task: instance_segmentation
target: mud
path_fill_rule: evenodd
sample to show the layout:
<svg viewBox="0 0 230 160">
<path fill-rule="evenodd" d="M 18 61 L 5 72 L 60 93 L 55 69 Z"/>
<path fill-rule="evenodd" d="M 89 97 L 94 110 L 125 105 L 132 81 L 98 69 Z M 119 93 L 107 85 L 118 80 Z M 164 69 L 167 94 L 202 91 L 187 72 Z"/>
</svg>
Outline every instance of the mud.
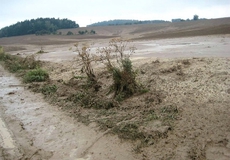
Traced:
<svg viewBox="0 0 230 160">
<path fill-rule="evenodd" d="M 12 75 L 8 73 L 0 66 L 1 92 L 0 91 L 1 110 L 1 119 L 5 121 L 1 124 L 7 123 L 6 127 L 1 125 L 1 131 L 4 129 L 8 132 L 1 132 L 2 141 L 1 142 L 2 150 L 1 148 L 2 155 L 1 159 L 56 159 L 124 159 L 138 159 L 131 152 L 132 148 L 131 144 L 121 142 L 117 136 L 109 136 L 102 132 L 98 131 L 98 128 L 93 124 L 89 127 L 77 122 L 73 119 L 53 106 L 50 105 L 44 101 L 41 95 L 33 93 L 24 89 L 19 80 L 18 80 Z M 16 152 L 10 152 L 8 151 L 16 148 Z"/>
</svg>

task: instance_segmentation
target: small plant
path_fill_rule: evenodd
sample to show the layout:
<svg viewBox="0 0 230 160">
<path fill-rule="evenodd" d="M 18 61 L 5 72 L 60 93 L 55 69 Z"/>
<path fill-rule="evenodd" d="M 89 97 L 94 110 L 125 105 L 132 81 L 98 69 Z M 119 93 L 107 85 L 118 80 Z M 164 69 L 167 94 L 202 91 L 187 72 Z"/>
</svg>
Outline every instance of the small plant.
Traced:
<svg viewBox="0 0 230 160">
<path fill-rule="evenodd" d="M 44 52 L 43 47 L 41 47 L 41 49 L 36 53 L 39 54 L 45 53 L 45 50 Z"/>
<path fill-rule="evenodd" d="M 50 95 L 56 92 L 57 90 L 57 86 L 55 85 L 45 85 L 41 90 L 41 92 L 45 95 Z"/>
<path fill-rule="evenodd" d="M 93 56 L 90 52 L 90 48 L 86 45 L 84 45 L 81 47 L 80 48 L 77 42 L 74 46 L 76 47 L 76 51 L 78 54 L 80 58 L 81 64 L 83 67 L 82 66 L 81 72 L 87 73 L 86 74 L 90 85 L 91 84 L 95 84 L 97 81 L 92 65 L 92 63 L 94 60 Z"/>
<path fill-rule="evenodd" d="M 0 46 L 0 54 L 4 53 L 4 51 L 2 46 Z"/>
<path fill-rule="evenodd" d="M 39 82 L 46 81 L 49 77 L 48 73 L 40 68 L 38 68 L 33 70 L 32 70 L 28 72 L 27 73 L 24 77 L 24 82 L 28 83 L 31 82 Z"/>
</svg>

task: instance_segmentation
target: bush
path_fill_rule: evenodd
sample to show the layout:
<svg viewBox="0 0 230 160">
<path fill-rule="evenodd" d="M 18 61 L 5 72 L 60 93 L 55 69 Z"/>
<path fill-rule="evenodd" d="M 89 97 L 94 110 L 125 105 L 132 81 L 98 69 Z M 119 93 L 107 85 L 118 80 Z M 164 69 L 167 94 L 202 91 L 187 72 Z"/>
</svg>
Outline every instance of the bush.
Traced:
<svg viewBox="0 0 230 160">
<path fill-rule="evenodd" d="M 28 72 L 27 73 L 24 77 L 24 82 L 28 83 L 31 82 L 38 82 L 47 81 L 45 80 L 49 79 L 49 77 L 48 73 L 40 68 L 38 68 L 33 70 L 32 70 Z"/>
<path fill-rule="evenodd" d="M 92 30 L 90 32 L 87 30 L 83 31 L 79 31 L 77 32 L 81 35 L 88 34 L 96 34 L 96 31 Z"/>
<path fill-rule="evenodd" d="M 135 93 L 137 88 L 136 78 L 136 74 L 133 70 L 132 67 L 132 63 L 130 59 L 128 58 L 124 58 L 126 59 L 122 60 L 122 68 L 118 69 L 120 68 L 113 67 L 110 69 L 112 73 L 113 77 L 113 83 L 112 87 L 115 92 L 115 96 L 119 96 L 120 94 L 124 95 L 124 98 Z"/>
<path fill-rule="evenodd" d="M 81 35 L 85 34 L 85 32 L 83 31 L 79 31 L 77 32 Z"/>
<path fill-rule="evenodd" d="M 57 90 L 57 86 L 55 85 L 48 85 L 44 86 L 41 90 L 44 95 L 51 95 L 51 94 L 56 92 Z"/>
<path fill-rule="evenodd" d="M 114 92 L 115 92 L 114 97 L 117 99 L 121 99 L 121 100 L 130 96 L 137 92 L 138 86 L 136 80 L 136 72 L 133 71 L 132 63 L 128 56 L 134 52 L 135 48 L 136 47 L 131 47 L 127 48 L 127 46 L 129 42 L 121 39 L 112 39 L 109 44 L 109 47 L 106 47 L 98 50 L 102 57 L 102 61 L 105 61 L 104 65 L 105 64 L 109 72 L 112 74 L 113 78 L 113 83 L 111 87 Z M 113 62 L 112 57 L 115 57 L 116 59 L 115 63 Z M 125 53 L 129 48 L 129 53 Z"/>
<path fill-rule="evenodd" d="M 69 31 L 68 30 L 67 35 L 73 35 L 73 32 Z"/>
<path fill-rule="evenodd" d="M 92 30 L 91 29 L 90 34 L 96 34 L 96 31 Z"/>
</svg>

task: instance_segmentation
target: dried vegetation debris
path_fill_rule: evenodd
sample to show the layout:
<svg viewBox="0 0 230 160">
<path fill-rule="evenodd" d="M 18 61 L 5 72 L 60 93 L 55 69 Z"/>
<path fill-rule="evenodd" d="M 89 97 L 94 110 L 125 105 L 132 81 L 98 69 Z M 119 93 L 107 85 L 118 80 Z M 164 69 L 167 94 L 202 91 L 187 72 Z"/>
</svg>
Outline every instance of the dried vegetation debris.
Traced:
<svg viewBox="0 0 230 160">
<path fill-rule="evenodd" d="M 95 73 L 100 77 L 101 88 L 96 92 L 86 78 L 79 73 L 79 76 L 71 78 L 69 81 L 53 80 L 51 76 L 49 81 L 45 82 L 41 85 L 36 85 L 37 83 L 29 84 L 33 89 L 43 93 L 50 101 L 58 105 L 64 110 L 68 110 L 71 115 L 75 117 L 80 121 L 86 124 L 93 122 L 97 122 L 100 128 L 104 130 L 111 130 L 108 132 L 118 134 L 120 138 L 132 140 L 143 139 L 141 140 L 148 144 L 152 144 L 157 138 L 155 137 L 166 137 L 168 131 L 172 130 L 174 121 L 176 120 L 179 113 L 175 104 L 165 104 L 164 99 L 167 97 L 168 93 L 162 90 L 156 90 L 154 86 L 146 91 L 146 93 L 139 94 L 135 94 L 131 97 L 120 102 L 113 98 L 109 92 L 109 87 L 111 83 L 108 72 L 101 70 Z M 157 120 L 159 123 L 157 128 L 152 127 L 150 122 Z M 56 72 L 53 68 L 51 72 Z"/>
</svg>

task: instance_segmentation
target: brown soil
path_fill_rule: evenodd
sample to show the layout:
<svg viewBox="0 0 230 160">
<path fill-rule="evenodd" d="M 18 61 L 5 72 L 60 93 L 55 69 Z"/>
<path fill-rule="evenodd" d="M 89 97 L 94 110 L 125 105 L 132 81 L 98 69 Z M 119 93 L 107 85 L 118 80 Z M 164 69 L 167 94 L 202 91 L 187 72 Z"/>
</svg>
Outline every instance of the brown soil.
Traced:
<svg viewBox="0 0 230 160">
<path fill-rule="evenodd" d="M 206 159 L 210 160 L 219 159 L 230 159 L 230 73 L 229 34 L 230 18 L 223 19 L 149 25 L 120 26 L 100 27 L 92 27 L 99 34 L 92 37 L 68 36 L 25 36 L 0 39 L 0 44 L 8 48 L 7 53 L 25 55 L 36 53 L 42 46 L 47 53 L 42 54 L 37 57 L 43 61 L 43 67 L 49 72 L 51 81 L 41 84 L 36 83 L 25 86 L 39 92 L 43 85 L 57 85 L 57 91 L 55 95 L 46 95 L 45 99 L 55 106 L 49 105 L 43 101 L 41 95 L 33 94 L 29 91 L 24 89 L 18 81 L 1 68 L 1 85 L 2 89 L 0 97 L 1 107 L 4 111 L 1 116 L 11 131 L 16 145 L 13 153 L 3 145 L 0 149 L 0 158 L 11 159 L 16 156 L 24 158 L 43 159 L 176 159 Z M 95 70 L 101 87 L 96 97 L 90 97 L 95 92 L 89 89 L 86 93 L 82 92 L 85 83 L 84 78 L 74 78 L 86 76 L 80 72 L 80 66 L 76 62 L 73 44 L 77 41 L 84 43 L 93 44 L 92 51 L 99 47 L 107 45 L 108 37 L 119 36 L 136 39 L 134 43 L 138 49 L 132 58 L 134 67 L 138 72 L 138 82 L 142 83 L 147 93 L 137 94 L 119 103 L 115 103 L 110 109 L 86 108 L 78 103 L 78 97 L 85 93 L 86 102 L 95 102 L 95 99 L 99 99 L 101 103 L 111 102 L 112 94 L 106 95 L 112 82 L 111 77 L 104 69 L 103 65 L 96 65 Z M 77 32 L 83 28 L 71 30 Z M 19 105 L 29 103 L 30 105 Z M 64 32 L 69 30 L 61 30 Z"/>
</svg>

